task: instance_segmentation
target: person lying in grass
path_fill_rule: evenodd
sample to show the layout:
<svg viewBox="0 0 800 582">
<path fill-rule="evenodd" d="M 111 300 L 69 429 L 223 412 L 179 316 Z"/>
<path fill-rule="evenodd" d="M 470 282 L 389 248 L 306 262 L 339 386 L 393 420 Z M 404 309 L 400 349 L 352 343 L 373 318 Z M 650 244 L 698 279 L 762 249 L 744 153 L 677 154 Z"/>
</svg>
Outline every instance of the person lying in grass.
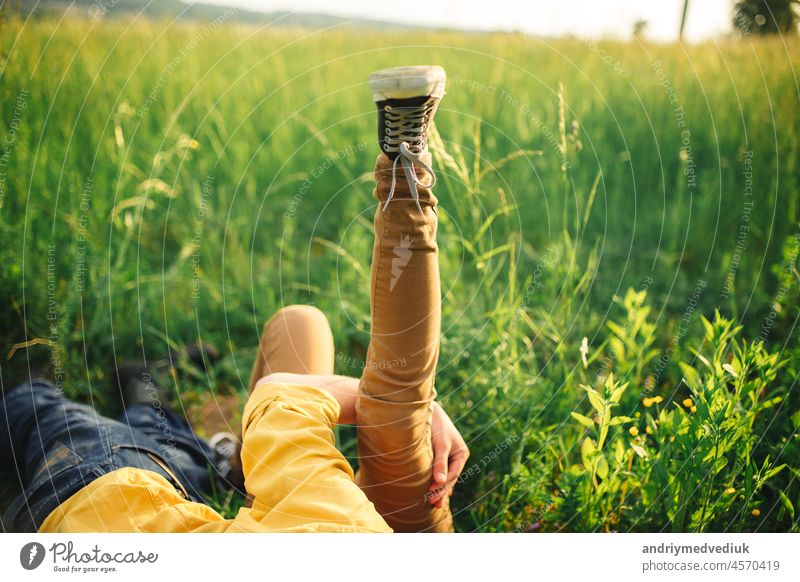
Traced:
<svg viewBox="0 0 800 582">
<path fill-rule="evenodd" d="M 434 378 L 439 353 L 440 309 L 436 199 L 431 190 L 435 181 L 427 146 L 428 129 L 444 92 L 445 72 L 437 66 L 391 68 L 371 74 L 369 81 L 378 110 L 379 155 L 375 168 L 377 206 L 370 292 L 372 327 L 365 368 L 361 379 L 333 375 L 334 345 L 326 315 L 310 305 L 281 308 L 265 325 L 250 381 L 250 395 L 243 414 L 241 444 L 228 435 L 206 442 L 196 436 L 186 421 L 167 408 L 149 369 L 135 364 L 114 369 L 125 411 L 119 421 L 99 416 L 92 407 L 69 402 L 51 382 L 33 379 L 4 389 L 0 419 L 0 461 L 4 471 L 13 465 L 25 492 L 10 506 L 3 523 L 13 531 L 68 532 L 390 532 L 453 531 L 448 499 L 469 455 L 465 441 L 435 399 Z M 231 519 L 225 519 L 205 503 L 218 481 L 235 482 L 238 466 L 251 503 Z M 333 428 L 338 423 L 357 424 L 360 467 L 357 476 L 335 446 Z M 194 352 L 196 363 L 204 364 L 210 355 L 199 346 Z"/>
</svg>

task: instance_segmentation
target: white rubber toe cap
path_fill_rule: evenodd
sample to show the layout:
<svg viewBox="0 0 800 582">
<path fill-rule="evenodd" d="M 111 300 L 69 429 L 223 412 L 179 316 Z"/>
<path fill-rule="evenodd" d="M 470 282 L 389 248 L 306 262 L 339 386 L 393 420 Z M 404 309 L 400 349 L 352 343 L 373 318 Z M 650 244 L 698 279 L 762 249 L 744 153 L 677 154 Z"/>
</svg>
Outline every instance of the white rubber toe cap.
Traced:
<svg viewBox="0 0 800 582">
<path fill-rule="evenodd" d="M 420 96 L 432 96 L 441 100 L 445 92 L 446 73 L 442 67 L 433 65 L 409 66 L 385 69 L 374 72 L 370 75 L 368 81 L 373 94 L 373 98 L 375 102 L 383 101 L 389 99 L 402 99 Z"/>
</svg>

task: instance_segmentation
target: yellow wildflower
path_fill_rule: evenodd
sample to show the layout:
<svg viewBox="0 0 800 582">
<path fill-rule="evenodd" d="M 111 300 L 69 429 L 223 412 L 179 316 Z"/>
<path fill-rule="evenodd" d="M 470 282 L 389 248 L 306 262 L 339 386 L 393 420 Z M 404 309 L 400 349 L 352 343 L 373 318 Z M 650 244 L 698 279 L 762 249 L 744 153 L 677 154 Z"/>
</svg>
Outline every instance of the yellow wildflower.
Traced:
<svg viewBox="0 0 800 582">
<path fill-rule="evenodd" d="M 682 401 L 683 405 L 687 408 L 689 408 L 693 406 L 693 401 L 691 398 L 687 398 Z"/>
<path fill-rule="evenodd" d="M 664 400 L 662 396 L 661 397 L 660 395 L 653 398 L 653 402 L 657 404 L 661 403 Z"/>
<path fill-rule="evenodd" d="M 690 410 L 692 413 L 696 413 L 697 412 L 697 408 L 696 406 L 692 406 Z"/>
<path fill-rule="evenodd" d="M 731 487 L 730 487 L 724 491 L 726 492 L 724 493 L 729 494 L 733 494 L 736 492 L 735 488 Z"/>
<path fill-rule="evenodd" d="M 643 399 L 642 404 L 646 407 L 650 407 L 653 405 L 654 401 L 653 399 L 647 397 Z"/>
<path fill-rule="evenodd" d="M 760 516 L 760 509 L 756 508 L 757 509 L 753 509 L 751 513 L 754 517 L 756 517 Z"/>
<path fill-rule="evenodd" d="M 648 425 L 645 430 L 647 434 L 652 435 L 653 433 L 653 429 Z"/>
<path fill-rule="evenodd" d="M 639 434 L 638 428 L 634 426 L 633 426 L 629 429 L 629 433 L 633 436 L 635 437 L 636 436 Z"/>
</svg>

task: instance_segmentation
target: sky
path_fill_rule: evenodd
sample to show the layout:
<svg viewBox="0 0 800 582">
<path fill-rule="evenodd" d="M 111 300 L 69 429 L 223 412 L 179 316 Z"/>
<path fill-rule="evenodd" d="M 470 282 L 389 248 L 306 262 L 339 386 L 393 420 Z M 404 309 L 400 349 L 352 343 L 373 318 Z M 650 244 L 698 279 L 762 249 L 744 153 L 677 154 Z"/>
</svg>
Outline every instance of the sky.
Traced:
<svg viewBox="0 0 800 582">
<path fill-rule="evenodd" d="M 612 37 L 625 39 L 630 37 L 634 22 L 641 19 L 648 22 L 646 36 L 654 40 L 669 41 L 677 39 L 683 0 L 436 0 L 287 0 L 202 0 L 208 3 L 237 6 L 266 12 L 279 11 L 312 12 L 359 18 L 368 18 L 408 24 L 420 24 L 464 29 L 520 31 L 534 35 L 559 36 L 568 34 L 588 38 Z M 731 16 L 733 0 L 690 0 L 685 36 L 688 41 L 698 41 L 731 31 Z"/>
</svg>

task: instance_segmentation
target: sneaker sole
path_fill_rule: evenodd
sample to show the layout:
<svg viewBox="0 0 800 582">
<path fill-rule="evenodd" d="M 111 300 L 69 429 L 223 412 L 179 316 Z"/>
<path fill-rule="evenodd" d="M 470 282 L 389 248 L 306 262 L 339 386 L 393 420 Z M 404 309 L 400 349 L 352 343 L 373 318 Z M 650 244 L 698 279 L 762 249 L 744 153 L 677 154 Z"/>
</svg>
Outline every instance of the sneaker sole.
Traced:
<svg viewBox="0 0 800 582">
<path fill-rule="evenodd" d="M 403 99 L 426 95 L 441 99 L 445 92 L 446 72 L 441 66 L 407 66 L 380 70 L 372 73 L 368 79 L 373 95 L 374 102 L 378 102 L 393 99 Z"/>
</svg>

